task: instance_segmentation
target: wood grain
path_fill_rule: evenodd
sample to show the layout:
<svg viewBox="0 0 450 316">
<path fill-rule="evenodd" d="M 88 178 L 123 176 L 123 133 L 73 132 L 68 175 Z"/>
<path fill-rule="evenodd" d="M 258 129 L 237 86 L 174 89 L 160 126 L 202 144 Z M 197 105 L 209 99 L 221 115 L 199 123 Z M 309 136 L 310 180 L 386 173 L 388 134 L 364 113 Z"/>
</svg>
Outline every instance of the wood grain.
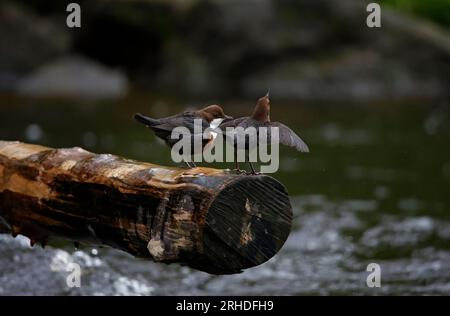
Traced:
<svg viewBox="0 0 450 316">
<path fill-rule="evenodd" d="M 291 229 L 292 211 L 288 195 L 283 185 L 271 177 L 264 175 L 250 176 L 238 175 L 211 168 L 180 169 L 130 160 L 107 154 L 97 155 L 79 148 L 57 149 L 17 142 L 0 141 L 0 232 L 26 235 L 34 243 L 46 244 L 50 238 L 61 237 L 80 243 L 106 245 L 128 252 L 135 256 L 166 263 L 177 262 L 212 274 L 227 274 L 240 272 L 244 269 L 261 264 L 275 255 L 285 242 Z"/>
</svg>

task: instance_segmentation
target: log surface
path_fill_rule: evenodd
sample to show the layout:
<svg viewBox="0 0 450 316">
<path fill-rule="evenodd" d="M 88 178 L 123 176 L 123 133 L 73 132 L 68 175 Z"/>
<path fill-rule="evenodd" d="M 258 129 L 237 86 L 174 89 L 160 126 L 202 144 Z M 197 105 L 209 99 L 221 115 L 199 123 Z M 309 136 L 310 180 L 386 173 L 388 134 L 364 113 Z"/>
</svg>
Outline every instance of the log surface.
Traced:
<svg viewBox="0 0 450 316">
<path fill-rule="evenodd" d="M 258 265 L 273 257 L 280 249 L 290 233 L 292 218 L 292 210 L 287 192 L 282 184 L 267 175 L 248 176 L 238 175 L 210 168 L 179 169 L 130 160 L 107 154 L 97 155 L 79 148 L 57 149 L 17 142 L 0 141 L 0 232 L 25 235 L 30 238 L 31 244 L 38 243 L 45 245 L 52 237 L 61 237 L 81 243 L 106 245 L 123 250 L 135 256 L 166 263 L 177 262 L 212 274 L 227 274 L 240 272 L 244 269 Z"/>
</svg>

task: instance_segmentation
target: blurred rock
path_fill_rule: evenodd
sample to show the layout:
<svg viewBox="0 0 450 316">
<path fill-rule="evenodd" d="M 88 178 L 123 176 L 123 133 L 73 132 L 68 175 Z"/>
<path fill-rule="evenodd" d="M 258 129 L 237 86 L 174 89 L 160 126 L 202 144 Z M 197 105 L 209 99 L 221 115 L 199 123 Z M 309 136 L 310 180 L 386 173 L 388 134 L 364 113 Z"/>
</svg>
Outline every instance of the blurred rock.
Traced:
<svg viewBox="0 0 450 316">
<path fill-rule="evenodd" d="M 264 93 L 270 86 L 273 98 L 292 100 L 355 101 L 354 102 L 393 99 L 448 99 L 450 88 L 448 77 L 450 70 L 450 33 L 434 25 L 382 7 L 382 28 L 370 29 L 366 24 L 368 0 L 245 0 L 167 1 L 155 0 L 150 1 L 125 1 L 102 5 L 91 2 L 83 2 L 83 26 L 79 31 L 67 33 L 67 28 L 54 29 L 53 16 L 38 17 L 19 9 L 9 10 L 5 21 L 0 21 L 1 65 L 11 62 L 5 70 L 28 70 L 49 61 L 49 57 L 67 49 L 67 42 L 73 41 L 72 52 L 97 60 L 108 66 L 123 69 L 134 83 L 146 88 L 172 95 L 205 98 L 243 97 L 252 99 Z M 17 78 L 9 72 L 0 73 L 0 85 L 11 86 Z M 9 45 L 17 41 L 20 45 Z"/>
<path fill-rule="evenodd" d="M 249 0 L 244 2 L 235 0 L 212 0 L 200 3 L 189 12 L 184 25 L 185 36 L 169 43 L 166 47 L 166 65 L 161 72 L 161 82 L 170 89 L 176 89 L 189 95 L 202 96 L 232 95 L 252 98 L 262 94 L 270 86 L 274 98 L 295 100 L 304 99 L 328 101 L 360 101 L 399 98 L 444 98 L 449 90 L 447 75 L 450 71 L 450 35 L 437 27 L 429 27 L 427 23 L 407 18 L 383 8 L 383 28 L 371 29 L 366 26 L 366 4 L 371 1 L 350 0 L 339 2 L 330 0 L 296 1 Z"/>
<path fill-rule="evenodd" d="M 29 71 L 56 56 L 58 56 L 70 49 L 70 37 L 67 28 L 63 27 L 51 18 L 39 16 L 30 11 L 18 6 L 4 3 L 0 5 L 0 89 L 3 87 L 10 88 L 14 83 L 18 73 L 23 73 Z"/>
<path fill-rule="evenodd" d="M 22 79 L 18 85 L 17 92 L 23 95 L 32 96 L 68 97 L 97 99 L 102 98 L 115 98 L 120 97 L 127 93 L 128 87 L 128 81 L 125 75 L 120 71 L 110 69 L 96 62 L 83 57 L 73 56 L 68 56 L 56 60 L 44 65 L 28 76 Z"/>
<path fill-rule="evenodd" d="M 400 62 L 383 58 L 379 54 L 372 51 L 352 51 L 316 59 L 318 61 L 292 61 L 279 64 L 250 76 L 242 81 L 242 89 L 246 97 L 250 97 L 261 94 L 261 87 L 271 87 L 274 96 L 287 99 L 304 99 L 324 101 L 349 101 L 372 100 L 387 98 L 431 98 L 444 94 L 446 88 L 443 82 L 433 76 L 422 75 L 413 72 Z"/>
</svg>

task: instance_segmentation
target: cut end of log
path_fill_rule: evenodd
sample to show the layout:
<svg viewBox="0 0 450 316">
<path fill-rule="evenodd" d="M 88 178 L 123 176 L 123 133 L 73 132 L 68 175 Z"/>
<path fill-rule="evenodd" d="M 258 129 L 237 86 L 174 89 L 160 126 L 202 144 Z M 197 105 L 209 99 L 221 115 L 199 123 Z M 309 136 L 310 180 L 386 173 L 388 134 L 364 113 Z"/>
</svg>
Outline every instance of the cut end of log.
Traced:
<svg viewBox="0 0 450 316">
<path fill-rule="evenodd" d="M 279 251 L 290 233 L 292 218 L 292 210 L 287 192 L 283 185 L 271 177 L 264 175 L 244 176 L 209 168 L 182 169 L 129 160 L 112 155 L 96 155 L 80 148 L 56 149 L 16 142 L 0 142 L 0 232 L 7 232 L 13 235 L 22 234 L 43 245 L 53 237 L 62 237 L 77 243 L 107 245 L 153 261 L 168 263 L 177 262 L 213 274 L 232 274 L 267 261 Z"/>
<path fill-rule="evenodd" d="M 200 269 L 215 274 L 236 273 L 244 269 L 259 265 L 270 259 L 280 250 L 290 233 L 292 220 L 292 211 L 288 195 L 283 185 L 271 177 L 264 175 L 256 176 L 237 176 L 236 179 L 220 190 L 217 196 L 209 207 L 203 232 L 204 255 L 207 257 L 206 264 L 199 266 Z"/>
</svg>

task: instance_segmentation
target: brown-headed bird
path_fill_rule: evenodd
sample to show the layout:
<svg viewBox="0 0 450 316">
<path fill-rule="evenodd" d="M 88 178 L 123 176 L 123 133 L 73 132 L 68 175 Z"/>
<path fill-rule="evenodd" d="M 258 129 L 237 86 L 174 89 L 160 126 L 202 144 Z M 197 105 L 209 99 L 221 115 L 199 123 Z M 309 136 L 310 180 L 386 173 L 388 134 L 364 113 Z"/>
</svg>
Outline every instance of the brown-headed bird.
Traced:
<svg viewBox="0 0 450 316">
<path fill-rule="evenodd" d="M 232 117 L 225 114 L 221 106 L 217 105 L 210 105 L 208 106 L 196 111 L 187 111 L 168 117 L 156 119 L 145 116 L 139 113 L 134 114 L 134 119 L 143 124 L 154 131 L 156 136 L 161 139 L 171 148 L 182 138 L 183 134 L 177 139 L 173 139 L 171 136 L 174 129 L 178 127 L 185 127 L 191 132 L 191 155 L 197 154 L 194 147 L 194 138 L 200 138 L 202 142 L 202 150 L 208 143 L 213 141 L 215 134 L 211 133 L 209 139 L 204 139 L 201 134 L 194 134 L 194 119 L 201 119 L 202 132 L 208 128 L 215 129 L 224 121 L 228 121 L 233 119 Z M 189 163 L 185 161 L 188 167 L 196 166 L 194 162 Z"/>
<path fill-rule="evenodd" d="M 256 128 L 256 136 L 259 143 L 259 127 L 267 127 L 267 144 L 270 144 L 271 138 L 271 132 L 270 127 L 277 127 L 279 134 L 279 143 L 294 148 L 300 152 L 309 152 L 309 149 L 305 142 L 293 131 L 285 125 L 279 122 L 272 122 L 270 119 L 270 106 L 269 92 L 258 100 L 251 116 L 237 118 L 223 123 L 219 127 L 225 135 L 226 140 L 234 145 L 235 149 L 235 156 L 236 170 L 240 173 L 239 165 L 236 154 L 237 150 L 237 138 L 238 136 L 236 131 L 229 135 L 225 132 L 227 127 L 231 127 L 236 128 L 240 127 L 244 129 L 251 127 Z M 245 150 L 249 151 L 249 139 L 246 135 L 245 142 Z M 252 174 L 256 173 L 252 164 L 249 160 L 248 162 L 251 168 Z"/>
</svg>

